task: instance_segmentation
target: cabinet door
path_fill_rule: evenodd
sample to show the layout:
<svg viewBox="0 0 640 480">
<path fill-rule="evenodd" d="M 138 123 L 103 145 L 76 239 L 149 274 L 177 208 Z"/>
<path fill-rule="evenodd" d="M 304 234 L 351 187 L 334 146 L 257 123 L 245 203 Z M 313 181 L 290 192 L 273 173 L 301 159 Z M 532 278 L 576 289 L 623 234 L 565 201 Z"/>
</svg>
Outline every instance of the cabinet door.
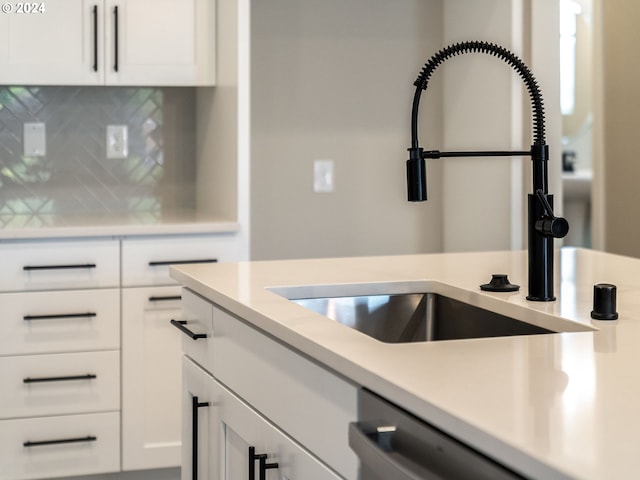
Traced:
<svg viewBox="0 0 640 480">
<path fill-rule="evenodd" d="M 341 478 L 259 414 L 219 383 L 212 378 L 210 396 L 213 407 L 210 414 L 218 417 L 222 435 L 220 477 L 225 480 L 235 480 L 240 479 L 257 480 L 262 477 L 261 468 L 264 472 L 267 480 L 283 479 L 294 480 L 312 479 L 317 480 L 337 480 Z M 263 467 L 257 457 L 266 455 Z"/>
<path fill-rule="evenodd" d="M 183 385 L 182 408 L 182 434 L 183 438 L 181 480 L 220 480 L 220 423 L 215 413 L 216 406 L 212 388 L 213 378 L 199 366 L 186 357 L 182 358 Z"/>
<path fill-rule="evenodd" d="M 10 6 L 14 12 L 0 14 L 0 84 L 31 85 L 84 85 L 99 84 L 103 82 L 100 48 L 102 48 L 102 0 L 57 0 L 53 1 L 40 0 L 33 2 L 6 2 L 3 7 Z"/>
<path fill-rule="evenodd" d="M 171 318 L 179 318 L 180 312 L 180 287 L 156 287 L 152 288 L 127 288 L 122 291 L 123 314 L 122 319 L 122 373 L 123 377 L 122 396 L 123 443 L 122 460 L 123 470 L 171 467 L 180 465 L 181 435 L 180 419 L 181 411 L 181 339 L 170 323 Z"/>
<path fill-rule="evenodd" d="M 107 27 L 105 36 L 106 72 L 106 83 L 114 85 L 213 85 L 214 76 L 215 28 L 215 0 L 106 0 Z"/>
</svg>

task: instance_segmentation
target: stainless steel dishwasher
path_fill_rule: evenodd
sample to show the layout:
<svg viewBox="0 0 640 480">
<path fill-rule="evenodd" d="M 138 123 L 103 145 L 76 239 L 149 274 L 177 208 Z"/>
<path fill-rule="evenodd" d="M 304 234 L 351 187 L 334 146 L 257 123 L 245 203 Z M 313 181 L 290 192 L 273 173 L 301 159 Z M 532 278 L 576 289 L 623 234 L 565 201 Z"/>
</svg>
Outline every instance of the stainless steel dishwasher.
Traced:
<svg viewBox="0 0 640 480">
<path fill-rule="evenodd" d="M 485 480 L 524 479 L 517 474 L 384 399 L 365 389 L 360 389 L 358 402 L 359 422 L 349 424 L 349 444 L 360 459 L 360 480 L 455 480 L 462 479 Z"/>
</svg>

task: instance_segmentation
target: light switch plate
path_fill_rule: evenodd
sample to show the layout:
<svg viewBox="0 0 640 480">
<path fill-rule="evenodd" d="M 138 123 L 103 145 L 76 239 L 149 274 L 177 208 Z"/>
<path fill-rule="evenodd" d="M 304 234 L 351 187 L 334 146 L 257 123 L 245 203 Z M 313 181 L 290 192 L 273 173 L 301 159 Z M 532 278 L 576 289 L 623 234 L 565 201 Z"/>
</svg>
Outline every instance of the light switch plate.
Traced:
<svg viewBox="0 0 640 480">
<path fill-rule="evenodd" d="M 314 192 L 319 193 L 329 193 L 334 191 L 334 160 L 314 160 Z"/>
<path fill-rule="evenodd" d="M 106 157 L 112 159 L 120 159 L 128 157 L 128 129 L 126 125 L 108 125 L 106 135 Z"/>
<path fill-rule="evenodd" d="M 46 134 L 45 123 L 40 122 L 23 123 L 23 147 L 25 156 L 46 156 Z"/>
</svg>

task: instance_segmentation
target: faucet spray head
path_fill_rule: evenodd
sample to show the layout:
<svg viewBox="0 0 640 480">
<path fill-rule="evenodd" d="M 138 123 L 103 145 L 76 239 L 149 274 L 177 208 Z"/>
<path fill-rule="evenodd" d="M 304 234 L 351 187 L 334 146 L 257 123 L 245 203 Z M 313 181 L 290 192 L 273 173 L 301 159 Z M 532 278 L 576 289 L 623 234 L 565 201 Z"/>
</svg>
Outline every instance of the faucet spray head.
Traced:
<svg viewBox="0 0 640 480">
<path fill-rule="evenodd" d="M 409 148 L 410 156 L 406 163 L 407 175 L 407 183 L 408 201 L 415 202 L 427 201 L 426 163 L 422 155 L 423 149 L 421 148 Z"/>
</svg>

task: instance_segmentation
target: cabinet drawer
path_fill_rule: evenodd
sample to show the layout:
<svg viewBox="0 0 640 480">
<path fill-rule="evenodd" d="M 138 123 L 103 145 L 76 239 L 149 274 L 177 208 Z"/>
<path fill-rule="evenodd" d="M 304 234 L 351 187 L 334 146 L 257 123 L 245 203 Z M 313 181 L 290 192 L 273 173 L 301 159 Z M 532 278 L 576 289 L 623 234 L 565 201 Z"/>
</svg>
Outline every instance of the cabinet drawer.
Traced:
<svg viewBox="0 0 640 480">
<path fill-rule="evenodd" d="M 357 420 L 357 390 L 355 386 L 270 338 L 218 308 L 213 309 L 213 345 L 212 372 L 215 378 L 225 385 L 267 418 L 340 474 L 346 478 L 357 478 L 357 458 L 348 445 L 348 424 Z"/>
<path fill-rule="evenodd" d="M 0 337 L 0 356 L 39 353 L 52 353 L 97 350 L 110 350 L 119 348 L 120 324 L 120 298 L 118 289 L 102 289 L 104 290 L 31 292 L 0 294 L 0 303 L 2 307 L 2 333 Z"/>
<path fill-rule="evenodd" d="M 116 240 L 93 241 L 52 241 L 12 242 L 0 242 L 0 263 L 4 272 L 0 277 L 0 291 L 50 290 L 61 289 L 119 287 L 119 244 Z"/>
<path fill-rule="evenodd" d="M 10 418 L 108 411 L 119 410 L 120 394 L 119 351 L 100 352 L 4 357 L 0 358 L 0 379 L 2 379 L 3 392 L 0 396 L 0 418 Z"/>
<path fill-rule="evenodd" d="M 211 347 L 213 330 L 212 332 L 213 305 L 196 294 L 185 288 L 182 288 L 182 314 L 179 320 L 182 324 L 182 328 L 178 327 L 175 334 L 182 336 L 182 352 L 208 371 L 212 372 L 212 366 L 213 350 Z"/>
<path fill-rule="evenodd" d="M 173 285 L 178 283 L 169 277 L 169 265 L 174 264 L 225 261 L 231 261 L 237 259 L 235 234 L 221 234 L 207 236 L 181 236 L 146 239 L 127 239 L 122 241 L 122 251 L 123 265 L 122 280 L 123 286 Z"/>
<path fill-rule="evenodd" d="M 119 471 L 119 428 L 120 422 L 118 413 L 103 413 L 97 414 L 48 417 L 0 421 L 0 478 L 19 480 L 40 478 L 65 477 Z"/>
</svg>

